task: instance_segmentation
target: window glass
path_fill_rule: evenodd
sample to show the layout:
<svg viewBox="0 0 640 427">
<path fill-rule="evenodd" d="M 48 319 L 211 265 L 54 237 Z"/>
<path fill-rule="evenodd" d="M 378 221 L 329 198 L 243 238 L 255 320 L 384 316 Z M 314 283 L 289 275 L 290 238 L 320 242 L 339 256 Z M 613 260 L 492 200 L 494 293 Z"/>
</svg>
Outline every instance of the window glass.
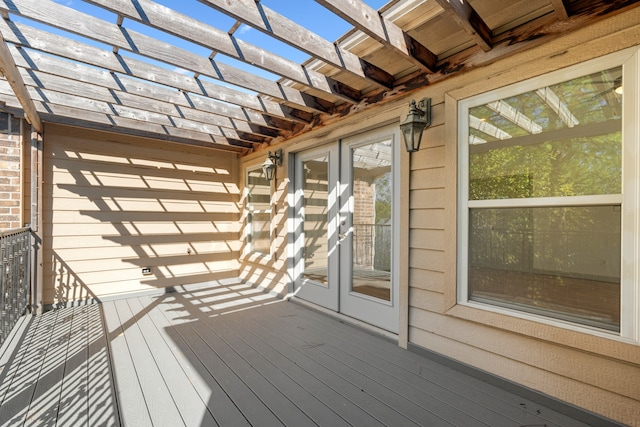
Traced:
<svg viewBox="0 0 640 427">
<path fill-rule="evenodd" d="M 465 300 L 500 306 L 613 331 L 621 331 L 621 257 L 623 172 L 622 107 L 622 66 L 609 69 L 478 105 L 471 105 L 465 110 L 468 126 L 465 136 L 466 168 L 468 179 L 465 183 L 467 193 L 465 247 Z"/>
<path fill-rule="evenodd" d="M 510 307 L 533 313 L 541 314 L 617 331 L 620 327 L 620 206 L 596 206 L 592 207 L 560 207 L 471 209 L 469 219 L 469 299 Z"/>
<path fill-rule="evenodd" d="M 246 207 L 247 209 L 248 243 L 250 251 L 263 254 L 270 254 L 271 238 L 271 186 L 264 174 L 262 168 L 247 171 L 247 200 Z"/>
<path fill-rule="evenodd" d="M 304 247 L 303 251 L 304 263 L 304 277 L 312 280 L 327 287 L 329 286 L 329 267 L 328 262 L 330 250 L 329 243 L 329 220 L 328 215 L 330 211 L 330 183 L 329 178 L 330 172 L 329 165 L 330 157 L 324 154 L 318 157 L 303 161 L 301 166 L 304 172 L 303 189 L 303 209 L 302 226 L 304 234 Z"/>
<path fill-rule="evenodd" d="M 616 90 L 621 84 L 621 66 L 612 69 L 474 107 L 469 109 L 469 196 L 470 200 L 621 194 L 622 144 L 621 120 L 622 96 Z"/>
</svg>

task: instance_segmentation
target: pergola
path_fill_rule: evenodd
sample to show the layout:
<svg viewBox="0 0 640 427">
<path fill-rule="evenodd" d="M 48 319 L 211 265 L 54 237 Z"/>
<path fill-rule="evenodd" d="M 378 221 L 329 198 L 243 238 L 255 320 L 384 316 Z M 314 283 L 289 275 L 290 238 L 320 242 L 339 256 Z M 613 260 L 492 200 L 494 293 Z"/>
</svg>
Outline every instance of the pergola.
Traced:
<svg viewBox="0 0 640 427">
<path fill-rule="evenodd" d="M 6 111 L 25 117 L 40 134 L 46 121 L 243 153 L 259 150 L 381 103 L 388 102 L 414 90 L 544 43 L 567 32 L 638 5 L 637 1 L 525 0 L 503 2 L 476 0 L 393 0 L 377 11 L 362 0 L 315 0 L 354 27 L 336 41 L 327 40 L 269 8 L 269 0 L 200 0 L 207 6 L 229 16 L 236 22 L 231 29 L 216 28 L 206 23 L 206 16 L 187 16 L 150 0 L 85 0 L 112 13 L 114 20 L 106 21 L 50 0 L 2 0 L 0 8 L 4 19 L 0 21 L 0 68 L 5 77 L 0 82 L 0 98 Z M 242 39 L 237 29 L 244 24 L 311 56 L 299 64 Z M 267 71 L 278 78 L 272 80 L 228 63 L 227 57 Z M 162 40 L 178 37 L 209 52 L 202 55 Z M 167 37 L 157 37 L 158 31 L 166 33 Z"/>
</svg>

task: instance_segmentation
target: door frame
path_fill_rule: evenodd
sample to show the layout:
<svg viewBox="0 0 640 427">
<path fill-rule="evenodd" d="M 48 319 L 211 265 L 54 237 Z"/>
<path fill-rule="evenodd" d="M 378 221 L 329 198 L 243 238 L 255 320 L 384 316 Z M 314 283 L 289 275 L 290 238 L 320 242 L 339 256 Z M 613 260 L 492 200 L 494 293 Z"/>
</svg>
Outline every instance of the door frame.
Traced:
<svg viewBox="0 0 640 427">
<path fill-rule="evenodd" d="M 338 217 L 340 210 L 338 193 L 340 188 L 339 173 L 340 155 L 338 143 L 330 143 L 296 153 L 291 163 L 294 171 L 290 187 L 293 194 L 294 203 L 290 205 L 292 209 L 289 216 L 289 224 L 293 226 L 293 230 L 288 233 L 293 240 L 293 257 L 289 257 L 293 261 L 292 276 L 293 294 L 306 300 L 313 299 L 314 303 L 333 311 L 339 311 L 339 256 Z M 301 166 L 304 161 L 317 158 L 326 154 L 329 158 L 327 163 L 328 169 L 327 183 L 328 187 L 327 199 L 328 207 L 328 214 L 327 228 L 328 238 L 327 247 L 328 251 L 327 258 L 327 286 L 313 280 L 303 278 L 304 268 L 304 258 L 300 251 L 300 246 L 297 240 L 304 237 L 302 233 L 303 222 L 299 214 L 302 207 L 302 189 L 297 188 L 297 177 L 302 174 Z M 296 283 L 300 286 L 296 289 Z"/>
<path fill-rule="evenodd" d="M 342 220 L 346 219 L 345 228 L 341 232 L 346 235 L 344 241 L 346 249 L 341 249 L 340 260 L 340 284 L 346 284 L 339 287 L 339 308 L 341 313 L 397 334 L 399 330 L 400 282 L 400 247 L 399 243 L 400 227 L 400 151 L 401 145 L 399 127 L 387 127 L 352 136 L 339 141 L 339 147 L 341 152 L 340 161 L 340 194 L 345 194 L 353 178 L 353 171 L 351 163 L 351 151 L 356 148 L 391 139 L 392 143 L 392 211 L 391 232 L 392 236 L 391 247 L 391 290 L 390 301 L 385 301 L 352 291 L 350 286 L 353 275 L 351 262 L 353 247 L 353 191 L 349 191 L 349 198 L 340 200 L 341 208 L 339 215 Z"/>
<path fill-rule="evenodd" d="M 396 151 L 397 159 L 394 165 L 395 173 L 394 191 L 397 195 L 397 202 L 393 205 L 397 220 L 394 239 L 394 247 L 397 258 L 395 262 L 396 268 L 393 279 L 397 284 L 398 324 L 397 331 L 388 336 L 397 338 L 398 345 L 406 349 L 408 345 L 409 277 L 409 188 L 411 157 L 402 147 L 398 125 L 398 118 L 387 120 L 385 124 L 375 127 L 371 127 L 356 134 L 352 133 L 342 139 L 347 139 L 353 137 L 365 137 L 381 132 L 393 133 L 396 137 Z M 296 231 L 299 224 L 295 217 L 296 213 L 295 180 L 295 156 L 313 147 L 309 144 L 304 143 L 289 151 L 288 172 L 289 183 L 287 191 L 288 211 L 287 231 L 288 261 L 287 272 L 289 279 L 288 289 L 290 298 L 295 298 L 294 285 L 296 278 Z M 381 332 L 387 336 L 388 331 L 365 322 L 342 314 L 336 311 L 327 312 L 346 321 Z M 329 139 L 320 144 L 337 144 L 341 139 Z M 320 146 L 317 140 L 313 146 Z"/>
</svg>

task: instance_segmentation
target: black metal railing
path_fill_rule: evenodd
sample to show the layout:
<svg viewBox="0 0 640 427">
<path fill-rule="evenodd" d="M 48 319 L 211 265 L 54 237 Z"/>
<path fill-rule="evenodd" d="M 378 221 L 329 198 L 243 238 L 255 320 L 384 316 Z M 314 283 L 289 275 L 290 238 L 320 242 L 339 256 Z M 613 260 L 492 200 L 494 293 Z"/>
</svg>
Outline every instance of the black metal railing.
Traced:
<svg viewBox="0 0 640 427">
<path fill-rule="evenodd" d="M 30 300 L 30 261 L 31 233 L 30 228 L 21 228 L 0 233 L 0 344 L 1 346 L 27 308 Z"/>
</svg>

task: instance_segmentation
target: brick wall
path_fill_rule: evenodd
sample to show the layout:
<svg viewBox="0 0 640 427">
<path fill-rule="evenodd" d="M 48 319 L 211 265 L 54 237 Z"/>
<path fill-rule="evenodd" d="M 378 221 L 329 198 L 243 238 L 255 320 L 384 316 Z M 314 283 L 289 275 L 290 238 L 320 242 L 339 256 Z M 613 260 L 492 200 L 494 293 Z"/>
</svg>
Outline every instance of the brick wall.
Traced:
<svg viewBox="0 0 640 427">
<path fill-rule="evenodd" d="M 22 227 L 21 196 L 22 192 L 21 183 L 21 139 L 20 120 L 4 112 L 0 112 L 0 231 Z"/>
</svg>

